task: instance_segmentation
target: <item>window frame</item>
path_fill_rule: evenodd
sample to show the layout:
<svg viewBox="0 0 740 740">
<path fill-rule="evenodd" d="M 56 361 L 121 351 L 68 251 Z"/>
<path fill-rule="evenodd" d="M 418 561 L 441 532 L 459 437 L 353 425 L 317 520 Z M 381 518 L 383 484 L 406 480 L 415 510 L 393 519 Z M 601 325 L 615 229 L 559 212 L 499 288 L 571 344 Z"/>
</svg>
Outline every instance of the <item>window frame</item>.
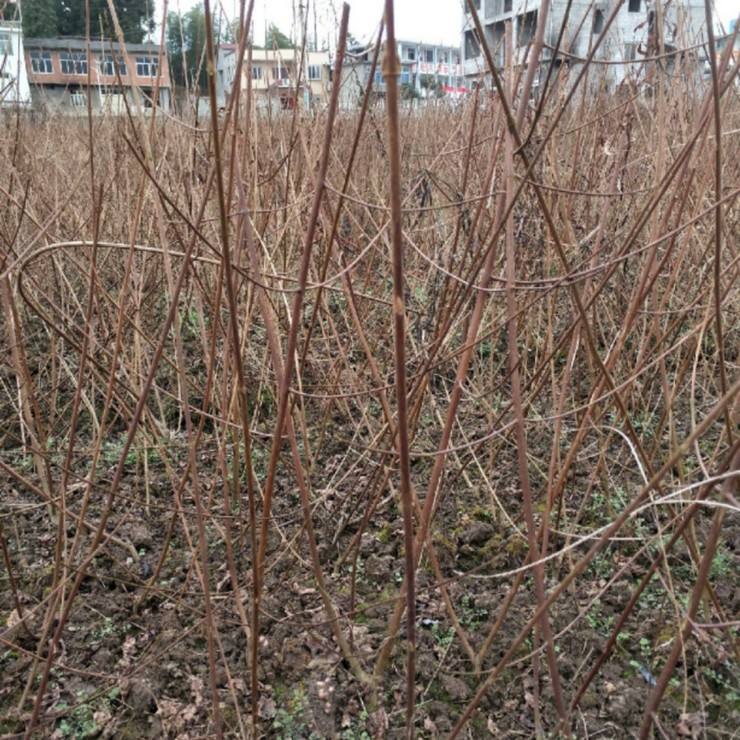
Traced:
<svg viewBox="0 0 740 740">
<path fill-rule="evenodd" d="M 7 31 L 0 31 L 0 59 L 14 56 L 14 46 L 11 33 Z"/>
<path fill-rule="evenodd" d="M 62 74 L 70 76 L 87 76 L 89 67 L 89 61 L 85 52 L 75 52 L 68 50 L 60 52 L 60 70 Z"/>
<path fill-rule="evenodd" d="M 592 35 L 597 35 L 602 33 L 604 26 L 605 19 L 605 15 L 603 10 L 599 8 L 594 9 L 592 24 Z"/>
<path fill-rule="evenodd" d="M 517 31 L 517 38 L 516 42 L 517 48 L 526 48 L 533 42 L 536 34 L 539 17 L 538 9 L 534 9 L 522 14 L 518 16 Z"/>
<path fill-rule="evenodd" d="M 136 76 L 142 78 L 156 78 L 158 75 L 158 60 L 156 56 L 147 55 L 135 56 L 135 62 Z"/>
<path fill-rule="evenodd" d="M 100 73 L 105 76 L 114 77 L 118 74 L 122 77 L 127 76 L 127 63 L 125 58 L 121 55 L 105 54 L 100 57 L 99 64 Z"/>
<path fill-rule="evenodd" d="M 31 64 L 31 72 L 34 74 L 53 74 L 54 70 L 53 65 L 53 58 L 51 52 L 43 49 L 38 50 L 29 50 L 29 57 Z"/>
<path fill-rule="evenodd" d="M 86 106 L 88 101 L 87 96 L 87 91 L 81 88 L 77 88 L 69 91 L 70 99 L 70 104 L 74 107 L 78 108 Z"/>
<path fill-rule="evenodd" d="M 637 13 L 641 12 L 642 0 L 628 0 L 628 13 Z"/>
<path fill-rule="evenodd" d="M 321 81 L 322 77 L 320 64 L 309 64 L 307 67 L 307 79 L 310 81 Z M 312 71 L 317 73 L 316 75 L 312 75 Z"/>
<path fill-rule="evenodd" d="M 252 64 L 251 71 L 251 78 L 253 81 L 262 80 L 263 78 L 263 69 L 261 65 Z"/>
</svg>

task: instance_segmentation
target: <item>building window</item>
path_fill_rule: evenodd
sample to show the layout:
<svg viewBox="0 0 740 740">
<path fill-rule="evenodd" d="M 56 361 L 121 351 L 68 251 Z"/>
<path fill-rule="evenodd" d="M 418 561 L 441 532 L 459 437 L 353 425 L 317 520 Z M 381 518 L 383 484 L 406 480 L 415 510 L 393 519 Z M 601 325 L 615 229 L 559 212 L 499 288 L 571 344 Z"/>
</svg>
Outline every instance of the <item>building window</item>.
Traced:
<svg viewBox="0 0 740 740">
<path fill-rule="evenodd" d="M 504 0 L 504 12 L 511 12 L 512 10 L 512 0 Z"/>
<path fill-rule="evenodd" d="M 61 52 L 60 57 L 62 74 L 71 75 L 86 75 L 88 71 L 88 63 L 86 54 L 82 52 Z"/>
<path fill-rule="evenodd" d="M 75 107 L 85 107 L 87 104 L 87 96 L 85 90 L 79 89 L 70 90 L 70 97 L 71 105 Z"/>
<path fill-rule="evenodd" d="M 464 48 L 465 58 L 468 59 L 476 58 L 480 56 L 480 47 L 475 30 L 470 30 L 465 31 L 464 42 Z"/>
<path fill-rule="evenodd" d="M 252 66 L 252 79 L 255 80 L 261 80 L 262 78 L 262 67 L 260 66 Z"/>
<path fill-rule="evenodd" d="M 599 34 L 603 31 L 604 23 L 604 15 L 603 11 L 599 9 L 595 9 L 593 19 L 592 34 Z"/>
<path fill-rule="evenodd" d="M 31 51 L 30 56 L 32 72 L 38 74 L 52 74 L 53 70 L 51 53 L 48 51 Z"/>
<path fill-rule="evenodd" d="M 439 63 L 443 64 L 447 64 L 448 62 L 448 56 L 447 52 L 440 52 L 439 57 Z"/>
<path fill-rule="evenodd" d="M 115 58 L 111 55 L 105 55 L 100 62 L 100 70 L 103 75 L 110 76 L 114 76 L 118 73 L 122 77 L 127 75 L 127 69 L 125 60 L 123 57 L 119 56 Z"/>
<path fill-rule="evenodd" d="M 316 81 L 321 80 L 321 69 L 320 65 L 308 65 L 308 79 L 312 81 Z"/>
<path fill-rule="evenodd" d="M 434 50 L 432 49 L 429 49 L 425 50 L 425 61 L 428 63 L 433 63 L 434 61 Z"/>
<path fill-rule="evenodd" d="M 628 7 L 628 12 L 632 13 L 636 13 L 640 12 L 641 8 L 641 0 L 629 0 Z"/>
<path fill-rule="evenodd" d="M 136 73 L 138 77 L 156 77 L 158 73 L 158 61 L 156 57 L 138 56 L 136 59 Z"/>
<path fill-rule="evenodd" d="M 416 59 L 416 52 L 414 48 L 412 47 L 406 47 L 405 52 L 405 58 L 409 61 L 415 61 Z"/>
<path fill-rule="evenodd" d="M 535 10 L 518 17 L 518 47 L 526 47 L 533 39 L 536 31 L 537 24 L 538 12 Z"/>
<path fill-rule="evenodd" d="M 285 80 L 287 81 L 289 77 L 289 73 L 287 69 L 288 68 L 275 66 L 272 68 L 273 79 L 282 81 Z"/>
<path fill-rule="evenodd" d="M 400 80 L 402 85 L 406 85 L 410 84 L 411 80 L 410 70 L 406 69 L 402 69 Z"/>
<path fill-rule="evenodd" d="M 13 56 L 13 46 L 11 37 L 10 33 L 4 32 L 0 32 L 0 58 L 7 56 Z"/>
<path fill-rule="evenodd" d="M 379 85 L 384 83 L 384 79 L 380 70 L 376 70 L 374 77 L 374 83 L 375 85 Z"/>
</svg>

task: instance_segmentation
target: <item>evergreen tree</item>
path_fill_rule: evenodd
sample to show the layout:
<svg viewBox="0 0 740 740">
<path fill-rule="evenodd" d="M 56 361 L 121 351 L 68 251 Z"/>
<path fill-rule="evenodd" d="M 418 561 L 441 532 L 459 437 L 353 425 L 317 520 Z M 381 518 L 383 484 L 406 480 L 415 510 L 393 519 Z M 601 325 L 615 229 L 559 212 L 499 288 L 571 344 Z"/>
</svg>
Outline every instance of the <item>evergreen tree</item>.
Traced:
<svg viewBox="0 0 740 740">
<path fill-rule="evenodd" d="M 206 33 L 205 16 L 202 6 L 198 5 L 182 15 L 171 11 L 167 18 L 167 45 L 169 57 L 171 74 L 176 85 L 193 88 L 201 93 L 205 93 L 207 89 L 207 77 L 206 64 L 203 55 L 206 42 Z"/>
<path fill-rule="evenodd" d="M 126 41 L 136 43 L 142 42 L 146 34 L 154 30 L 153 4 L 146 0 L 114 0 L 113 4 Z M 86 32 L 85 0 L 57 0 L 55 4 L 57 8 L 57 34 L 63 36 L 84 36 Z M 90 0 L 90 33 L 92 38 L 103 36 L 112 39 L 116 38 L 115 28 L 109 12 L 107 0 Z M 25 0 L 24 7 L 30 2 L 42 2 L 46 0 Z"/>
<path fill-rule="evenodd" d="M 289 49 L 293 48 L 293 43 L 289 37 L 287 36 L 273 23 L 269 27 L 266 33 L 265 44 L 265 48 L 269 50 L 276 49 Z"/>
<path fill-rule="evenodd" d="M 24 0 L 22 7 L 22 23 L 24 36 L 33 38 L 54 37 L 58 35 L 58 19 L 57 12 L 58 0 Z"/>
<path fill-rule="evenodd" d="M 9 0 L 0 0 L 0 20 L 13 21 L 18 19 L 18 7 L 17 2 Z"/>
</svg>

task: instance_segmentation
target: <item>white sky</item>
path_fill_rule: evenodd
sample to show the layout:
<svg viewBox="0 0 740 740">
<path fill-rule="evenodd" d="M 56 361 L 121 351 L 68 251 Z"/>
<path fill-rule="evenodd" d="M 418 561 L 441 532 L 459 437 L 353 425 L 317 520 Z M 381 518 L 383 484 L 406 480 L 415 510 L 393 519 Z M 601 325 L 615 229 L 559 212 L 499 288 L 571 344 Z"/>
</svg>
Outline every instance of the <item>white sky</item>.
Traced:
<svg viewBox="0 0 740 740">
<path fill-rule="evenodd" d="M 461 39 L 464 0 L 395 0 L 396 37 L 409 40 L 458 45 Z M 289 36 L 293 30 L 294 8 L 297 16 L 299 0 L 255 0 L 255 39 L 259 44 L 263 39 L 266 25 L 273 22 Z M 359 41 L 368 41 L 376 34 L 384 6 L 384 0 L 350 0 L 350 31 Z M 327 41 L 327 34 L 335 35 L 341 11 L 342 0 L 316 0 L 319 42 L 323 46 Z M 738 0 L 713 0 L 721 21 L 726 25 L 739 14 Z M 238 13 L 238 0 L 211 0 L 214 10 L 220 5 L 231 18 Z M 168 0 L 169 9 L 185 11 L 203 0 Z M 314 0 L 310 0 L 309 35 L 313 34 Z M 155 0 L 160 14 L 164 0 Z"/>
</svg>

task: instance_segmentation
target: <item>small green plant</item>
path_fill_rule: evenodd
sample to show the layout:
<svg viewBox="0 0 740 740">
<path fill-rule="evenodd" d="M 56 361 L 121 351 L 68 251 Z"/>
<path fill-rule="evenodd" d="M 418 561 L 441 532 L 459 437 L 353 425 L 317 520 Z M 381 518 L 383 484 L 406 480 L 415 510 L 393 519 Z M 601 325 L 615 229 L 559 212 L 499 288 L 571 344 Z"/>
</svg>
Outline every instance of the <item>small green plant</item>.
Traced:
<svg viewBox="0 0 740 740">
<path fill-rule="evenodd" d="M 95 640 L 101 640 L 116 634 L 117 628 L 111 617 L 105 617 L 102 624 L 93 631 L 92 635 Z"/>
<path fill-rule="evenodd" d="M 118 464 L 122 454 L 124 445 L 124 438 L 117 438 L 119 439 L 109 440 L 104 443 L 102 450 L 102 458 L 105 463 L 110 466 Z M 137 460 L 137 453 L 135 449 L 130 449 L 125 458 L 125 464 L 129 466 L 135 465 Z"/>
<path fill-rule="evenodd" d="M 704 666 L 701 671 L 703 678 L 714 692 L 720 695 L 730 708 L 735 712 L 740 711 L 740 687 L 735 683 L 734 685 L 724 678 L 718 670 L 714 667 Z"/>
<path fill-rule="evenodd" d="M 475 631 L 487 621 L 488 614 L 488 610 L 480 606 L 476 605 L 474 598 L 468 594 L 464 594 L 461 600 L 461 622 L 465 628 L 471 631 Z"/>
<path fill-rule="evenodd" d="M 652 650 L 652 646 L 650 640 L 646 637 L 641 637 L 639 641 L 639 646 L 642 657 L 649 660 L 651 658 Z"/>
<path fill-rule="evenodd" d="M 728 553 L 724 545 L 720 545 L 717 550 L 711 564 L 710 573 L 711 580 L 721 580 L 731 575 L 733 571 L 732 559 Z"/>
<path fill-rule="evenodd" d="M 297 737 L 306 738 L 310 740 L 318 740 L 319 736 L 308 728 L 306 717 L 306 711 L 308 707 L 307 699 L 303 685 L 299 684 L 290 691 L 284 689 L 276 691 L 277 709 L 272 722 L 272 729 L 277 740 L 292 740 Z"/>
<path fill-rule="evenodd" d="M 454 639 L 454 630 L 452 627 L 444 628 L 438 623 L 434 623 L 431 630 L 437 644 L 441 647 L 445 649 L 451 644 Z"/>
<path fill-rule="evenodd" d="M 366 729 L 369 716 L 367 710 L 363 708 L 358 717 L 353 721 L 351 725 L 343 730 L 339 736 L 340 740 L 371 740 L 371 736 Z"/>
<path fill-rule="evenodd" d="M 602 635 L 606 636 L 611 632 L 614 622 L 614 615 L 605 616 L 603 612 L 603 607 L 599 599 L 596 599 L 589 610 L 586 614 L 586 620 L 590 627 Z"/>
<path fill-rule="evenodd" d="M 91 696 L 82 692 L 78 694 L 79 703 L 71 710 L 69 704 L 63 701 L 56 704 L 54 708 L 57 712 L 63 713 L 70 709 L 57 723 L 56 730 L 62 737 L 77 740 L 95 737 L 100 733 L 102 728 L 98 727 L 95 716 L 99 710 L 103 710 L 106 714 L 110 714 L 114 704 L 118 701 L 120 694 L 118 687 L 114 687 L 106 694 L 97 696 L 94 700 L 86 701 Z"/>
</svg>

